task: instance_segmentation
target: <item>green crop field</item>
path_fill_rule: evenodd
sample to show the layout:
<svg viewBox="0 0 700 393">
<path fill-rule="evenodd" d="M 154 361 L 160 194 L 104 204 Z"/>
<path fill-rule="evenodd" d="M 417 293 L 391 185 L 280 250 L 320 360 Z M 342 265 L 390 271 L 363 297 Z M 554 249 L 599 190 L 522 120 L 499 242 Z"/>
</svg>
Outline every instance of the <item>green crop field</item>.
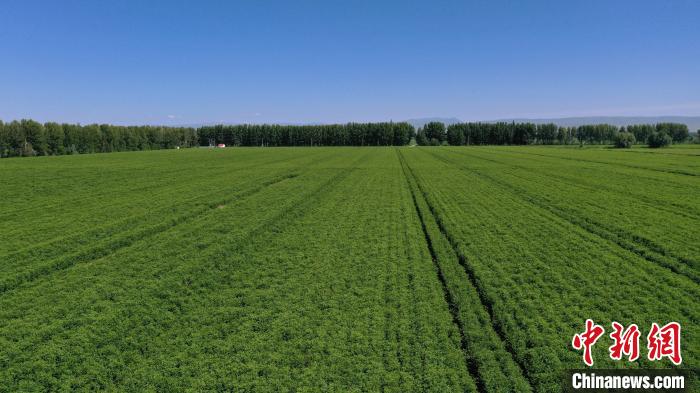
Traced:
<svg viewBox="0 0 700 393">
<path fill-rule="evenodd" d="M 652 323 L 681 323 L 683 367 L 700 368 L 700 147 L 683 145 L 659 150 L 555 147 L 382 147 L 189 149 L 0 160 L 0 391 L 95 391 L 377 392 L 472 391 L 559 392 L 563 370 L 586 367 L 571 342 L 589 317 L 607 330 L 593 350 L 596 368 L 674 368 L 669 360 L 647 361 L 646 336 Z M 640 325 L 641 356 L 635 363 L 609 359 L 611 322 Z"/>
</svg>

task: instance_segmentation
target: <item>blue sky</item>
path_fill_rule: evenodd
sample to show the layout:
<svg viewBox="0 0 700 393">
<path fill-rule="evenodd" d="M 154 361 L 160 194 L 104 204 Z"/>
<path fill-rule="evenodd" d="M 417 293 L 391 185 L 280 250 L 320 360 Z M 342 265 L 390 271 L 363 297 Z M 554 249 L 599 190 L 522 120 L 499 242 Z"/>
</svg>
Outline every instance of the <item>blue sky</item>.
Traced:
<svg viewBox="0 0 700 393">
<path fill-rule="evenodd" d="M 433 116 L 453 116 L 465 120 L 484 120 L 511 117 L 552 117 L 598 115 L 700 115 L 700 2 L 687 0 L 631 1 L 150 1 L 1 1 L 0 6 L 0 119 L 34 118 L 41 121 L 104 122 L 119 124 L 189 124 L 207 122 L 332 122 L 394 120 Z"/>
</svg>

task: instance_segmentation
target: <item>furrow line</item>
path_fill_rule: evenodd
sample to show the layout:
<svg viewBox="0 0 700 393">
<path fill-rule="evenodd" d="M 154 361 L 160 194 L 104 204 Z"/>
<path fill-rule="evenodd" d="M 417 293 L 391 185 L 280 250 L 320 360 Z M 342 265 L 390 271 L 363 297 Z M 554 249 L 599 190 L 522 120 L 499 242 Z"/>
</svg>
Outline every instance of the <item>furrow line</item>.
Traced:
<svg viewBox="0 0 700 393">
<path fill-rule="evenodd" d="M 666 173 L 673 174 L 696 177 L 700 175 L 700 174 L 689 172 L 677 170 L 667 170 L 647 167 L 627 164 L 625 163 L 614 163 L 580 158 L 564 157 L 552 155 L 543 154 L 539 153 L 528 152 L 522 154 L 527 154 L 563 160 L 576 161 L 581 161 L 605 165 L 614 166 L 623 166 L 631 168 Z"/>
<path fill-rule="evenodd" d="M 463 283 L 451 283 L 442 270 L 442 281 L 444 288 L 451 297 L 461 330 L 467 341 L 466 353 L 470 371 L 478 374 L 476 380 L 482 382 L 478 391 L 503 391 L 505 385 L 509 391 L 532 391 L 534 385 L 529 375 L 525 372 L 526 368 L 507 339 L 504 331 L 494 313 L 492 304 L 472 267 L 458 247 L 457 243 L 444 226 L 439 214 L 430 202 L 426 193 L 413 170 L 399 151 L 400 160 L 420 218 L 433 254 L 438 256 L 433 261 L 439 265 L 443 262 L 448 269 L 450 259 L 455 269 L 452 274 L 462 275 Z M 435 241 L 442 243 L 445 250 L 442 258 L 435 253 Z M 456 302 L 452 292 L 456 289 L 457 296 L 462 296 L 460 303 Z M 460 310 L 459 303 L 467 306 L 468 310 Z M 482 355 L 476 356 L 470 354 L 470 349 Z M 483 357 L 483 353 L 489 353 L 491 357 Z M 432 233 L 428 225 L 434 228 Z M 451 290 L 449 286 L 458 287 Z M 464 324 L 469 322 L 469 328 Z M 501 376 L 495 376 L 494 372 Z"/>
<path fill-rule="evenodd" d="M 699 270 L 698 262 L 679 256 L 648 239 L 620 228 L 611 228 L 597 221 L 592 221 L 587 218 L 581 218 L 576 214 L 550 204 L 545 200 L 534 195 L 521 188 L 465 166 L 445 159 L 440 157 L 443 162 L 466 169 L 479 176 L 488 178 L 488 180 L 501 186 L 515 191 L 518 195 L 528 195 L 533 200 L 531 202 L 552 212 L 568 221 L 576 221 L 575 225 L 585 226 L 587 230 L 591 227 L 590 231 L 606 232 L 605 236 L 595 233 L 609 241 L 611 237 L 619 238 L 619 242 L 612 240 L 622 247 L 640 255 L 644 254 L 648 254 L 650 258 L 655 258 L 655 262 L 663 264 L 669 263 L 659 260 L 667 257 L 673 260 L 672 264 L 677 263 L 688 266 L 695 271 Z M 629 243 L 630 241 L 646 249 L 637 251 L 630 249 L 631 245 L 624 246 L 618 242 Z M 478 156 L 468 155 L 471 157 L 490 162 L 499 163 L 499 161 Z M 453 152 L 455 155 L 460 153 Z M 519 178 L 523 177 L 512 175 Z"/>
<path fill-rule="evenodd" d="M 213 239 L 209 239 L 203 253 L 198 254 L 198 259 L 210 265 L 206 270 L 213 273 L 215 279 L 221 279 L 212 271 L 222 268 L 218 259 L 214 257 L 220 255 L 220 251 L 235 244 L 243 248 L 252 247 L 259 243 L 251 241 L 254 237 L 260 234 L 273 234 L 279 232 L 286 226 L 294 220 L 302 217 L 309 212 L 308 207 L 314 203 L 330 188 L 348 176 L 353 168 L 348 167 L 324 181 L 317 187 L 293 200 L 281 208 L 280 212 L 269 217 L 225 242 L 218 242 Z M 204 267 L 199 263 L 195 262 L 175 267 L 167 272 L 171 277 L 186 276 L 191 270 L 200 270 Z M 44 343 L 53 338 L 52 334 L 34 335 L 27 344 L 26 351 L 40 343 Z M 75 325 L 71 318 L 66 317 L 60 325 L 53 326 L 52 330 L 66 332 Z M 163 279 L 156 282 L 157 286 L 172 286 L 174 282 Z M 364 154 L 357 160 L 353 161 L 353 164 L 360 161 L 368 154 Z M 2 321 L 0 327 L 4 326 L 9 321 Z M 207 247 L 214 243 L 215 247 Z M 173 327 L 168 323 L 167 328 Z M 207 255 L 211 258 L 202 258 Z"/>
<path fill-rule="evenodd" d="M 93 199 L 99 198 L 106 192 L 100 191 L 98 186 L 98 190 L 88 195 L 79 197 L 69 197 L 73 199 L 64 200 L 59 202 L 50 202 L 50 204 L 36 205 L 29 207 L 0 212 L 0 218 L 4 219 L 33 210 L 38 210 L 48 211 L 53 208 L 69 205 L 79 205 L 83 202 Z M 288 157 L 277 157 L 271 160 L 253 164 L 248 164 L 235 168 L 238 170 L 262 167 L 273 164 L 292 161 L 308 157 L 309 155 L 290 158 Z M 148 196 L 149 200 L 163 195 L 170 194 L 177 190 L 187 188 L 187 184 L 175 190 L 169 185 L 170 181 L 164 181 L 158 186 L 164 186 L 163 190 Z M 153 184 L 150 184 L 132 189 L 127 189 L 130 194 L 138 193 L 144 190 L 153 189 Z M 214 169 L 222 169 L 208 175 L 215 178 L 218 173 L 224 173 L 231 170 L 230 168 L 222 167 L 218 167 Z M 166 172 L 168 174 L 177 174 L 181 172 L 180 169 Z M 202 175 L 194 173 L 189 178 L 197 178 Z M 314 152 L 310 155 L 318 155 L 318 152 Z M 179 180 L 184 181 L 181 177 Z M 161 172 L 160 176 L 164 176 Z"/>
<path fill-rule="evenodd" d="M 467 369 L 470 375 L 475 382 L 479 391 L 482 392 L 486 391 L 485 385 L 478 371 L 478 366 L 472 357 L 468 354 L 468 345 L 464 327 L 459 317 L 459 310 L 448 288 L 444 274 L 438 262 L 436 253 L 425 223 L 425 219 L 416 199 L 416 193 L 408 179 L 408 174 L 406 171 L 406 164 L 402 156 L 397 150 L 405 178 L 411 194 L 414 208 L 421 224 L 422 232 L 441 286 L 444 298 L 452 318 L 452 322 L 458 331 L 460 336 L 460 346 L 463 353 Z"/>
<path fill-rule="evenodd" d="M 31 284 L 34 280 L 68 268 L 77 264 L 93 261 L 109 255 L 121 249 L 128 247 L 137 242 L 150 238 L 173 228 L 189 222 L 205 212 L 210 211 L 220 205 L 236 200 L 241 200 L 257 194 L 266 188 L 298 176 L 296 172 L 276 177 L 263 183 L 259 186 L 241 193 L 226 198 L 215 203 L 210 203 L 204 206 L 148 228 L 116 239 L 112 239 L 94 248 L 72 255 L 61 257 L 35 269 L 24 271 L 0 282 L 0 294 Z"/>
<path fill-rule="evenodd" d="M 430 154 L 449 165 L 468 170 L 475 175 L 511 192 L 518 198 L 547 211 L 577 227 L 581 228 L 587 232 L 612 243 L 656 265 L 667 269 L 677 274 L 685 276 L 696 283 L 700 283 L 700 276 L 695 268 L 696 262 L 675 256 L 644 238 L 620 229 L 615 230 L 607 227 L 602 224 L 583 218 L 552 205 L 523 189 L 481 172 L 451 161 L 431 152 Z"/>
<path fill-rule="evenodd" d="M 527 167 L 505 162 L 490 158 L 470 155 L 449 149 L 445 150 L 450 153 L 465 157 L 474 157 L 494 163 L 528 171 L 535 172 L 555 181 L 574 187 L 586 190 L 589 189 L 604 190 L 613 194 L 621 196 L 627 196 L 631 193 L 617 190 L 603 184 L 599 184 L 594 186 L 576 182 L 563 176 L 541 170 L 536 167 Z M 643 197 L 636 195 L 638 203 L 655 209 L 687 218 L 692 219 L 696 219 L 700 218 L 697 214 L 683 210 L 685 206 L 667 202 L 662 200 L 649 198 L 648 196 Z M 487 150 L 485 154 L 497 154 Z M 521 175 L 511 174 L 525 180 Z M 665 203 L 677 208 L 666 207 Z M 646 199 L 650 199 L 657 203 L 651 203 Z"/>
<path fill-rule="evenodd" d="M 134 224 L 138 224 L 140 220 L 150 217 L 159 212 L 171 212 L 174 206 L 162 206 L 155 210 L 151 210 L 146 213 L 139 213 L 128 216 L 118 222 L 111 223 L 96 228 L 87 233 L 83 232 L 72 233 L 66 236 L 49 239 L 37 244 L 9 252 L 4 254 L 3 258 L 9 258 L 28 251 L 34 253 L 40 252 L 45 248 L 51 250 L 55 249 L 55 245 L 59 243 L 63 244 L 67 241 L 84 238 L 89 234 L 96 234 L 91 237 L 101 238 L 105 235 L 117 234 L 122 233 L 130 229 Z M 185 206 L 192 202 L 201 200 L 221 193 L 217 190 L 196 195 L 180 200 L 175 207 Z M 182 190 L 188 189 L 193 186 L 190 184 L 175 189 L 150 196 L 146 199 L 153 199 L 156 195 L 175 194 Z M 265 163 L 265 165 L 277 162 L 283 162 L 285 159 L 277 159 Z M 122 205 L 134 204 L 133 200 Z M 243 167 L 243 169 L 252 167 L 250 164 Z M 314 162 L 321 160 L 317 158 L 311 161 Z"/>
</svg>

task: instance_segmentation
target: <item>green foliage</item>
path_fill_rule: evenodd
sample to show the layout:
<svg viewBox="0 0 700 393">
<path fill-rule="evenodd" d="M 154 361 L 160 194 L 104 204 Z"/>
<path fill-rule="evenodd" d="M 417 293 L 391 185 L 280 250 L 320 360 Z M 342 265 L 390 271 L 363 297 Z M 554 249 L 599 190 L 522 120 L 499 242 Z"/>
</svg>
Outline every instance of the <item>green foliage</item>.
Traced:
<svg viewBox="0 0 700 393">
<path fill-rule="evenodd" d="M 554 124 L 515 123 L 498 122 L 494 123 L 462 123 L 450 125 L 447 132 L 447 140 L 450 145 L 516 145 L 539 144 L 545 145 L 556 144 L 571 144 L 578 143 L 583 145 L 616 143 L 618 133 L 633 133 L 635 141 L 646 141 L 653 132 L 662 131 L 672 136 L 673 142 L 683 142 L 688 140 L 689 136 L 687 126 L 679 123 L 662 123 L 655 125 L 645 124 L 619 128 L 608 124 L 583 125 L 578 127 L 558 127 Z"/>
<path fill-rule="evenodd" d="M 536 143 L 548 145 L 553 144 L 557 138 L 558 127 L 552 123 L 547 124 L 541 124 L 537 125 L 536 132 Z"/>
<path fill-rule="evenodd" d="M 572 144 L 575 138 L 583 142 L 592 143 L 603 143 L 607 141 L 612 141 L 613 136 L 617 131 L 616 127 L 608 125 L 595 125 L 576 127 L 558 127 L 554 124 L 516 123 L 497 122 L 495 123 L 466 123 L 454 124 L 449 127 L 448 134 L 453 135 L 448 139 L 455 142 L 449 144 L 458 145 L 462 144 L 471 145 L 515 145 L 542 144 L 546 145 L 558 143 L 563 144 Z M 462 133 L 464 138 L 455 135 Z"/>
<path fill-rule="evenodd" d="M 617 127 L 609 124 L 597 124 L 593 125 L 585 125 L 577 127 L 576 134 L 577 139 L 587 144 L 605 144 L 613 142 L 615 136 L 618 132 Z"/>
<path fill-rule="evenodd" d="M 700 364 L 700 308 L 700 244 L 687 240 L 699 237 L 697 146 L 687 145 L 661 151 L 638 149 L 623 152 L 602 148 L 532 147 L 354 148 L 188 149 L 102 155 L 79 155 L 30 160 L 0 160 L 0 210 L 4 224 L 0 227 L 0 386 L 7 391 L 259 391 L 532 392 L 559 391 L 561 370 L 582 367 L 581 353 L 571 349 L 571 338 L 589 317 L 609 328 L 610 320 L 638 324 L 645 335 L 652 322 L 679 321 L 683 326 L 683 366 L 696 369 Z M 594 348 L 595 367 L 669 368 L 669 361 L 649 362 L 644 355 L 633 364 L 609 360 L 607 334 Z M 99 125 L 90 128 L 100 149 L 127 149 L 130 143 L 116 131 Z M 0 146 L 24 141 L 23 127 L 19 123 L 0 123 Z M 81 127 L 63 127 L 64 143 L 82 147 Z M 54 154 L 51 141 L 58 128 L 46 123 L 48 154 Z M 149 138 L 164 140 L 157 132 L 143 131 L 142 148 L 150 148 Z"/>
<path fill-rule="evenodd" d="M 425 133 L 426 137 L 431 143 L 433 145 L 437 145 L 441 144 L 441 142 L 446 140 L 446 129 L 444 123 L 440 122 L 428 122 L 423 128 L 423 132 Z"/>
<path fill-rule="evenodd" d="M 674 123 L 660 123 L 656 125 L 656 131 L 660 133 L 664 133 L 670 136 L 674 143 L 679 143 L 686 142 L 689 138 L 689 132 L 688 128 L 686 124 Z"/>
<path fill-rule="evenodd" d="M 229 126 L 221 125 L 198 128 L 199 145 L 205 146 L 222 143 L 228 146 L 402 146 L 408 144 L 414 131 L 413 127 L 407 123 L 382 122 L 384 123 L 357 123 L 322 125 L 306 125 L 302 126 L 284 125 L 233 125 Z"/>
<path fill-rule="evenodd" d="M 636 142 L 634 134 L 630 132 L 620 132 L 615 136 L 614 145 L 617 148 L 631 148 Z"/>
<path fill-rule="evenodd" d="M 45 129 L 42 124 L 32 120 L 25 120 L 20 121 L 21 132 L 24 137 L 24 142 L 21 147 L 23 156 L 36 155 L 46 155 L 48 148 Z"/>
<path fill-rule="evenodd" d="M 3 187 L 3 218 L 16 224 L 1 227 L 0 258 L 0 345 L 0 386 L 10 391 L 104 390 L 109 391 L 274 391 L 380 391 L 411 392 L 440 391 L 477 392 L 446 304 L 394 149 L 365 148 L 273 149 L 242 148 L 225 150 L 193 149 L 174 151 L 63 157 L 47 160 L 2 160 L 0 170 Z M 41 176 L 43 183 L 21 180 Z M 51 190 L 51 199 L 36 191 Z"/>
<path fill-rule="evenodd" d="M 195 128 L 141 126 L 116 126 L 104 124 L 100 125 L 95 124 L 85 126 L 70 124 L 47 123 L 43 125 L 33 120 L 23 120 L 0 125 L 0 157 L 73 154 L 86 153 L 99 153 L 123 151 L 166 149 L 178 147 L 191 147 L 199 145 Z"/>
<path fill-rule="evenodd" d="M 643 143 L 648 140 L 649 136 L 655 131 L 655 126 L 650 124 L 643 124 L 639 125 L 631 125 L 627 127 L 627 131 L 634 134 L 636 140 Z"/>
<path fill-rule="evenodd" d="M 414 137 L 417 144 L 422 146 L 461 145 L 481 145 L 572 144 L 595 144 L 616 143 L 618 134 L 626 131 L 633 134 L 636 141 L 647 141 L 652 134 L 660 132 L 670 135 L 673 142 L 684 142 L 691 139 L 686 125 L 673 123 L 662 123 L 655 125 L 633 125 L 619 130 L 615 126 L 603 124 L 574 127 L 558 127 L 554 124 L 514 123 L 467 123 L 453 124 L 446 128 L 442 122 L 430 122 L 417 132 L 410 124 L 404 122 L 358 123 L 301 126 L 268 124 L 256 125 L 222 125 L 193 128 L 141 126 L 86 125 L 47 123 L 43 125 L 30 119 L 0 125 L 0 157 L 71 154 L 164 149 L 222 144 L 230 146 L 406 146 Z"/>
<path fill-rule="evenodd" d="M 628 131 L 633 133 L 637 141 L 648 141 L 650 136 L 656 132 L 662 132 L 670 136 L 673 142 L 679 143 L 687 141 L 689 137 L 689 133 L 687 125 L 679 123 L 661 123 L 654 125 L 647 124 L 639 125 L 632 125 L 628 127 Z"/>
<path fill-rule="evenodd" d="M 449 145 L 458 146 L 464 145 L 466 142 L 466 138 L 464 132 L 460 129 L 454 125 L 450 125 L 447 129 L 447 141 Z"/>
<path fill-rule="evenodd" d="M 582 330 L 585 319 L 591 318 L 609 328 L 612 319 L 624 324 L 637 323 L 646 335 L 652 322 L 678 320 L 686 329 L 683 337 L 695 341 L 700 333 L 694 321 L 700 311 L 696 299 L 700 294 L 700 246 L 686 240 L 700 235 L 696 220 L 700 210 L 696 203 L 698 169 L 692 165 L 689 151 L 623 153 L 603 149 L 530 148 L 414 149 L 403 152 L 407 165 L 412 168 L 427 205 L 425 210 L 442 226 L 441 232 L 458 258 L 454 265 L 461 266 L 479 295 L 479 303 L 456 307 L 472 312 L 482 306 L 508 355 L 502 362 L 516 361 L 534 391 L 560 391 L 562 370 L 583 367 L 581 353 L 571 349 L 571 337 Z M 610 360 L 607 350 L 611 341 L 605 337 L 594 348 L 595 367 L 670 367 L 668 362 L 650 362 L 643 357 L 632 365 Z M 692 367 L 700 361 L 699 344 L 686 343 L 683 366 Z M 450 288 L 465 279 L 445 273 L 446 286 Z M 657 186 L 658 181 L 674 185 L 667 188 Z M 488 359 L 480 350 L 477 360 Z M 502 388 L 501 391 L 519 391 L 523 389 Z"/>
<path fill-rule="evenodd" d="M 8 132 L 2 120 L 0 120 L 0 158 L 4 157 L 9 156 L 9 152 L 11 148 Z"/>
<path fill-rule="evenodd" d="M 671 145 L 672 141 L 672 137 L 665 132 L 661 131 L 662 132 L 652 132 L 649 136 L 647 142 L 649 147 L 653 148 L 657 148 L 664 147 Z"/>
<path fill-rule="evenodd" d="M 419 129 L 416 134 L 416 141 L 417 145 L 421 146 L 425 146 L 429 144 L 426 136 L 424 131 L 421 129 Z"/>
<path fill-rule="evenodd" d="M 45 123 L 45 128 L 47 136 L 47 153 L 55 155 L 60 155 L 64 153 L 65 148 L 64 144 L 65 138 L 63 127 L 59 124 L 55 123 Z"/>
</svg>

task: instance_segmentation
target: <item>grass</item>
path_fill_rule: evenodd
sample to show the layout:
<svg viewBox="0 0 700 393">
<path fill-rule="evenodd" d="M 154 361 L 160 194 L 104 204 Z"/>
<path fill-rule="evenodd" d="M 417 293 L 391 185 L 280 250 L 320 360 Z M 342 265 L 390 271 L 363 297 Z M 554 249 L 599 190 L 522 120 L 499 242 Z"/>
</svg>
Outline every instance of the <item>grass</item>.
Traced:
<svg viewBox="0 0 700 393">
<path fill-rule="evenodd" d="M 609 330 L 593 350 L 596 367 L 670 367 L 670 361 L 645 361 L 645 337 L 652 322 L 681 322 L 684 367 L 700 366 L 699 225 L 700 148 L 690 145 L 661 150 L 546 147 L 263 148 L 197 149 L 0 160 L 0 352 L 0 391 L 91 390 L 167 391 L 560 391 L 562 369 L 583 367 L 580 353 L 571 349 L 571 338 L 590 317 Z M 640 325 L 642 360 L 613 362 L 608 357 L 610 321 Z"/>
</svg>

